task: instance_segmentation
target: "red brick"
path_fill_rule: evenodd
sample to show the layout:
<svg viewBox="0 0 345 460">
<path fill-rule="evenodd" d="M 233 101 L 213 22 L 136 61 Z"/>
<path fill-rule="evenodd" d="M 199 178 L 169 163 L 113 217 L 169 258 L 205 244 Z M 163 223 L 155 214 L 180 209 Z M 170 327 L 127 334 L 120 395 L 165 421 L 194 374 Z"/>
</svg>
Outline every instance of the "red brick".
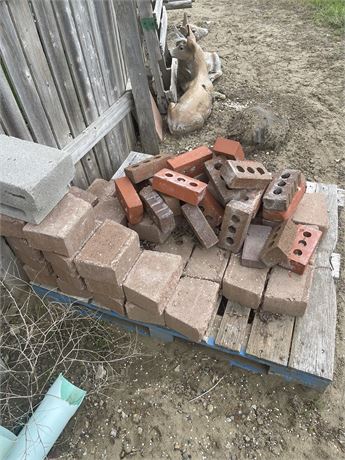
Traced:
<svg viewBox="0 0 345 460">
<path fill-rule="evenodd" d="M 46 263 L 41 265 L 43 266 L 38 270 L 34 268 L 27 265 L 23 266 L 24 270 L 31 281 L 37 284 L 41 284 L 52 287 L 57 287 L 57 280 L 56 276 L 52 271 L 50 266 Z"/>
<path fill-rule="evenodd" d="M 31 248 L 28 243 L 26 239 L 21 238 L 17 238 L 7 237 L 6 240 L 9 245 L 17 257 L 23 264 L 28 265 L 36 269 L 40 269 L 44 263 L 44 259 L 43 254 L 41 251 Z"/>
<path fill-rule="evenodd" d="M 325 233 L 329 226 L 329 222 L 327 210 L 327 205 L 325 195 L 322 193 L 305 193 L 298 205 L 294 214 L 292 218 L 296 224 L 315 225 L 321 229 Z"/>
<path fill-rule="evenodd" d="M 104 295 L 98 294 L 94 294 L 93 299 L 93 303 L 94 303 L 101 306 L 101 307 L 105 307 L 116 312 L 117 313 L 121 315 L 126 316 L 123 299 L 121 300 Z"/>
<path fill-rule="evenodd" d="M 182 257 L 183 262 L 183 266 L 185 266 L 190 257 L 195 245 L 192 237 L 184 234 L 180 234 L 178 235 L 172 234 L 167 241 L 160 245 L 156 246 L 155 250 L 166 253 L 178 255 Z"/>
<path fill-rule="evenodd" d="M 80 189 L 80 188 L 75 186 L 71 186 L 69 190 L 69 192 L 78 198 L 82 199 L 86 201 L 92 205 L 93 207 L 97 204 L 99 200 L 97 196 L 87 190 Z"/>
<path fill-rule="evenodd" d="M 226 160 L 221 157 L 217 157 L 211 160 L 210 160 L 205 163 L 205 170 L 210 180 L 208 185 L 208 189 L 215 198 L 224 206 L 231 200 L 237 200 L 245 197 L 246 190 L 235 190 L 229 188 L 220 174 L 221 167 L 225 164 Z"/>
<path fill-rule="evenodd" d="M 179 282 L 176 288 L 173 296 L 164 313 L 166 326 L 175 330 L 194 341 L 199 342 L 203 339 L 207 330 L 217 311 L 219 291 L 219 285 L 211 281 L 192 278 L 188 277 L 183 277 Z"/>
<path fill-rule="evenodd" d="M 294 215 L 295 212 L 299 203 L 305 194 L 306 185 L 302 178 L 302 182 L 292 200 L 289 207 L 286 211 L 280 211 L 268 210 L 263 207 L 263 219 L 270 221 L 279 221 L 279 222 L 287 220 Z"/>
<path fill-rule="evenodd" d="M 141 222 L 135 225 L 128 224 L 130 228 L 136 232 L 141 240 L 143 240 L 158 244 L 162 243 L 168 239 L 171 233 L 172 232 L 163 233 L 156 224 L 152 221 L 150 217 L 145 214 Z"/>
<path fill-rule="evenodd" d="M 7 216 L 4 214 L 0 214 L 0 235 L 5 237 L 24 238 L 25 238 L 25 236 L 23 232 L 23 227 L 27 224 L 24 221 Z"/>
<path fill-rule="evenodd" d="M 264 290 L 269 269 L 267 268 L 249 268 L 241 265 L 241 260 L 239 255 L 232 254 L 230 260 L 228 267 L 224 275 L 222 288 L 223 296 L 232 301 L 246 307 L 250 308 L 257 309 L 260 305 Z"/>
<path fill-rule="evenodd" d="M 122 177 L 114 181 L 118 198 L 123 208 L 129 222 L 133 225 L 138 223 L 142 220 L 143 216 L 143 205 L 138 194 L 130 180 L 126 177 Z"/>
<path fill-rule="evenodd" d="M 260 255 L 270 234 L 272 230 L 271 227 L 260 225 L 249 225 L 248 232 L 246 238 L 244 242 L 242 253 L 241 264 L 244 266 L 254 268 L 266 268 L 265 264 L 260 260 Z"/>
<path fill-rule="evenodd" d="M 288 208 L 302 180 L 302 176 L 299 170 L 284 169 L 280 173 L 275 175 L 271 183 L 268 187 L 263 197 L 263 203 L 264 207 L 268 210 L 270 209 L 280 211 L 286 211 Z"/>
<path fill-rule="evenodd" d="M 134 304 L 126 301 L 125 308 L 128 318 L 138 321 L 147 323 L 160 325 L 165 327 L 164 314 L 159 315 L 151 311 L 146 310 L 141 308 Z"/>
<path fill-rule="evenodd" d="M 237 253 L 241 250 L 244 241 L 247 235 L 248 228 L 251 222 L 252 216 L 252 208 L 245 203 L 238 201 L 231 201 L 226 206 L 222 224 L 219 236 L 219 246 L 232 252 Z"/>
<path fill-rule="evenodd" d="M 190 177 L 194 177 L 203 173 L 204 169 L 204 162 L 212 158 L 212 151 L 206 146 L 202 146 L 184 153 L 173 157 L 168 160 L 168 165 L 167 167 L 171 169 L 180 173 L 185 174 Z"/>
<path fill-rule="evenodd" d="M 285 314 L 293 316 L 301 316 L 304 314 L 308 304 L 313 274 L 313 269 L 309 264 L 302 275 L 297 274 L 280 267 L 274 267 L 271 272 L 265 293 L 262 308 L 265 311 L 278 314 Z"/>
<path fill-rule="evenodd" d="M 263 164 L 255 161 L 241 161 L 227 160 L 220 169 L 220 174 L 227 186 L 233 189 L 260 189 L 265 188 L 272 181 L 272 174 L 267 171 Z"/>
<path fill-rule="evenodd" d="M 268 267 L 272 267 L 278 264 L 287 262 L 289 253 L 296 236 L 297 230 L 297 226 L 290 220 L 273 229 L 262 250 L 260 256 L 261 261 Z"/>
<path fill-rule="evenodd" d="M 123 287 L 119 286 L 115 283 L 108 283 L 101 281 L 97 281 L 90 279 L 85 279 L 86 286 L 89 291 L 94 294 L 98 294 L 113 298 L 120 300 L 124 300 L 125 298 Z"/>
<path fill-rule="evenodd" d="M 23 231 L 31 247 L 45 251 L 57 253 L 68 257 L 72 256 L 79 250 L 95 229 L 95 221 L 93 207 L 85 201 L 68 193 L 39 225 L 27 224 Z"/>
<path fill-rule="evenodd" d="M 167 168 L 167 161 L 172 155 L 161 154 L 151 158 L 132 165 L 125 168 L 125 173 L 132 183 L 136 184 L 141 182 L 150 178 L 157 172 L 164 168 Z"/>
<path fill-rule="evenodd" d="M 140 196 L 145 206 L 145 208 L 148 214 L 154 222 L 160 229 L 164 234 L 170 233 L 174 230 L 175 226 L 175 222 L 174 215 L 172 211 L 163 199 L 151 186 L 148 186 L 143 188 L 140 192 Z"/>
<path fill-rule="evenodd" d="M 227 265 L 229 260 L 229 253 L 215 246 L 209 249 L 201 248 L 197 246 L 194 250 L 193 253 L 188 262 L 184 273 L 188 276 L 194 278 L 205 279 L 219 283 L 221 282 Z"/>
<path fill-rule="evenodd" d="M 98 197 L 98 199 L 103 199 L 103 198 L 115 196 L 115 185 L 113 181 L 107 181 L 103 179 L 99 178 L 94 180 L 90 186 L 88 187 L 87 191 Z"/>
<path fill-rule="evenodd" d="M 305 269 L 313 255 L 315 250 L 322 235 L 322 232 L 316 229 L 309 226 L 301 225 L 297 225 L 297 234 L 295 239 L 288 255 L 288 262 L 290 267 L 292 271 L 299 274 L 303 273 Z"/>
<path fill-rule="evenodd" d="M 158 191 L 167 195 L 172 196 L 180 200 L 193 205 L 198 205 L 205 195 L 207 184 L 201 182 L 179 173 L 164 168 L 153 176 L 153 188 Z"/>
<path fill-rule="evenodd" d="M 209 223 L 213 228 L 218 227 L 221 223 L 223 218 L 224 212 L 224 208 L 221 206 L 208 189 L 207 189 L 204 197 L 200 203 L 199 206 L 204 215 Z"/>
<path fill-rule="evenodd" d="M 75 264 L 80 275 L 84 278 L 107 283 L 115 283 L 120 287 L 124 279 L 140 254 L 139 238 L 136 232 L 112 221 L 106 220 L 96 231 L 92 237 L 87 242 L 75 259 Z"/>
<path fill-rule="evenodd" d="M 218 155 L 224 155 L 228 159 L 237 160 L 241 161 L 245 159 L 245 155 L 242 147 L 240 143 L 236 141 L 228 139 L 222 137 L 218 137 L 215 142 L 213 149 L 213 152 Z"/>
<path fill-rule="evenodd" d="M 78 297 L 86 299 L 90 299 L 92 297 L 91 293 L 87 290 L 86 286 L 81 277 L 64 279 L 57 277 L 57 285 L 61 292 L 74 297 Z"/>
<path fill-rule="evenodd" d="M 61 278 L 65 278 L 68 276 L 78 277 L 78 273 L 74 261 L 75 256 L 70 257 L 66 257 L 56 254 L 52 253 L 44 252 L 44 257 L 51 265 L 55 274 Z"/>
<path fill-rule="evenodd" d="M 170 297 L 172 296 L 182 272 L 183 266 L 181 257 L 176 255 L 145 250 L 141 255 L 124 282 L 124 287 L 125 295 L 128 301 L 142 308 L 156 313 L 161 315 Z"/>
<path fill-rule="evenodd" d="M 117 197 L 106 197 L 108 198 L 101 199 L 94 209 L 96 223 L 102 223 L 108 219 L 118 223 L 122 225 L 127 225 L 127 219 L 123 209 Z"/>
<path fill-rule="evenodd" d="M 218 239 L 212 228 L 203 214 L 199 207 L 188 204 L 184 204 L 181 208 L 182 212 L 197 238 L 202 246 L 208 249 L 218 243 Z"/>
</svg>

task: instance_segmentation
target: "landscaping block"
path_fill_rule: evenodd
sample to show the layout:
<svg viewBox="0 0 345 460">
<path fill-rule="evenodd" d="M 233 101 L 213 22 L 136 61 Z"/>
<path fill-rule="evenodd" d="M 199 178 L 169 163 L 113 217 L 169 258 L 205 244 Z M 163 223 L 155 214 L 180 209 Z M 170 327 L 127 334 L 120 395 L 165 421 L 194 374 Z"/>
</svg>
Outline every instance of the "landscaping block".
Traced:
<svg viewBox="0 0 345 460">
<path fill-rule="evenodd" d="M 96 178 L 88 188 L 87 191 L 92 194 L 96 196 L 99 200 L 102 199 L 115 196 L 116 192 L 115 189 L 115 185 L 114 181 L 107 181 L 103 179 L 100 178 Z"/>
<path fill-rule="evenodd" d="M 126 316 L 126 313 L 124 307 L 124 301 L 122 300 L 106 296 L 107 295 L 98 294 L 94 294 L 92 303 L 98 305 L 102 307 L 105 307 L 110 309 L 121 315 Z"/>
<path fill-rule="evenodd" d="M 168 239 L 171 233 L 172 232 L 163 233 L 156 224 L 152 221 L 150 217 L 145 214 L 141 222 L 135 225 L 128 224 L 130 228 L 135 231 L 139 236 L 140 240 L 145 240 L 154 243 L 158 243 L 156 244 L 162 243 Z"/>
<path fill-rule="evenodd" d="M 270 226 L 256 225 L 250 225 L 248 229 L 247 235 L 243 246 L 241 262 L 242 265 L 247 267 L 254 268 L 266 268 L 265 264 L 260 260 L 260 255 L 270 234 L 272 230 Z"/>
<path fill-rule="evenodd" d="M 100 281 L 96 281 L 92 279 L 85 279 L 85 283 L 89 291 L 94 294 L 98 294 L 113 298 L 120 300 L 124 300 L 125 298 L 123 287 L 116 284 L 117 283 L 112 283 Z"/>
<path fill-rule="evenodd" d="M 69 187 L 69 192 L 78 198 L 82 199 L 85 201 L 89 202 L 93 207 L 98 203 L 99 199 L 96 195 L 92 193 L 87 190 L 79 189 L 81 188 L 74 186 Z"/>
<path fill-rule="evenodd" d="M 16 256 L 23 264 L 28 265 L 36 269 L 40 269 L 45 262 L 44 257 L 42 252 L 36 249 L 31 248 L 28 243 L 26 239 L 20 238 L 15 238 L 7 237 L 6 240 Z"/>
<path fill-rule="evenodd" d="M 162 244 L 160 244 L 154 249 L 158 251 L 181 256 L 183 261 L 183 265 L 184 267 L 189 259 L 195 245 L 193 240 L 190 236 L 182 234 L 177 235 L 173 234 Z"/>
<path fill-rule="evenodd" d="M 184 273 L 190 277 L 209 280 L 214 282 L 221 283 L 225 270 L 229 260 L 229 253 L 215 246 L 209 249 L 206 249 L 196 246 L 188 262 Z"/>
<path fill-rule="evenodd" d="M 4 214 L 0 214 L 0 234 L 1 236 L 18 238 L 25 238 L 23 231 L 23 229 L 26 224 L 26 222 L 22 220 L 11 217 Z"/>
<path fill-rule="evenodd" d="M 117 197 L 107 197 L 100 200 L 99 202 L 94 208 L 95 217 L 96 223 L 102 223 L 108 219 L 118 223 L 122 225 L 126 225 L 127 219 L 123 209 Z"/>
<path fill-rule="evenodd" d="M 165 326 L 164 314 L 159 315 L 151 311 L 141 308 L 134 304 L 126 301 L 125 308 L 128 318 L 138 321 L 152 324 L 156 324 L 161 326 Z"/>
</svg>

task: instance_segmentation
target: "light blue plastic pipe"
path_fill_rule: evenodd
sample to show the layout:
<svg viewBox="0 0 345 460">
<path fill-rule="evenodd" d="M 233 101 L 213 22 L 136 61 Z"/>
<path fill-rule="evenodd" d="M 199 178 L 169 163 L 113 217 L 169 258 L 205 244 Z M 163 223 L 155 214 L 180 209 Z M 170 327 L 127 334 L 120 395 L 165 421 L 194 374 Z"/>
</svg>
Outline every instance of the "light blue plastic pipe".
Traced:
<svg viewBox="0 0 345 460">
<path fill-rule="evenodd" d="M 0 460 L 43 460 L 51 449 L 70 419 L 74 414 L 81 404 L 86 394 L 86 392 L 73 385 L 60 374 L 49 390 L 44 398 L 27 423 L 16 438 L 11 432 L 2 428 L 0 432 Z M 2 452 L 3 438 L 7 444 L 7 451 Z"/>
</svg>

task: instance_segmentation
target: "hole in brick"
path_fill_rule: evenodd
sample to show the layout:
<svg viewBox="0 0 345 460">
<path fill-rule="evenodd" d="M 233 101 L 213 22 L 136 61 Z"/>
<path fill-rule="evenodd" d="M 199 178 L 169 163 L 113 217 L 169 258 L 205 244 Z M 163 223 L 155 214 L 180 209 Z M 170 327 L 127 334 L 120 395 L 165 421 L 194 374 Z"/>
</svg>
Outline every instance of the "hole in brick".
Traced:
<svg viewBox="0 0 345 460">
<path fill-rule="evenodd" d="M 173 174 L 169 173 L 165 173 L 165 176 L 168 177 L 173 177 Z"/>
<path fill-rule="evenodd" d="M 225 311 L 228 300 L 224 297 L 222 297 L 222 298 L 217 311 L 217 315 L 222 316 L 224 316 Z"/>
<path fill-rule="evenodd" d="M 269 247 L 272 247 L 274 244 L 275 242 L 276 241 L 272 240 L 269 245 Z"/>
<path fill-rule="evenodd" d="M 230 233 L 235 233 L 236 232 L 236 228 L 233 226 L 229 226 L 228 229 Z"/>
<path fill-rule="evenodd" d="M 284 179 L 286 179 L 290 177 L 290 173 L 284 173 L 280 176 Z"/>
<path fill-rule="evenodd" d="M 148 163 L 152 161 L 150 160 L 147 160 L 143 161 L 143 163 Z"/>
<path fill-rule="evenodd" d="M 255 314 L 255 310 L 251 309 L 251 310 L 248 317 L 248 322 L 246 323 L 251 324 L 252 324 L 252 323 L 254 320 Z"/>
<path fill-rule="evenodd" d="M 202 212 L 206 211 L 205 210 L 204 206 L 200 205 L 199 207 Z"/>
<path fill-rule="evenodd" d="M 227 237 L 226 240 L 227 243 L 231 245 L 235 242 L 234 241 L 233 238 L 229 237 Z"/>
<path fill-rule="evenodd" d="M 137 165 L 133 165 L 132 168 L 136 168 L 140 166 L 140 164 L 135 164 Z"/>
<path fill-rule="evenodd" d="M 233 215 L 231 218 L 231 220 L 235 223 L 241 222 L 240 221 L 239 217 L 235 216 L 237 215 Z"/>
<path fill-rule="evenodd" d="M 246 172 L 245 171 L 243 167 L 238 165 L 237 168 L 238 171 L 244 173 L 242 172 Z"/>
<path fill-rule="evenodd" d="M 305 240 L 301 240 L 297 243 L 303 246 L 307 246 L 307 242 Z"/>
<path fill-rule="evenodd" d="M 185 179 L 181 177 L 179 177 L 176 179 L 180 182 L 185 182 Z"/>
<path fill-rule="evenodd" d="M 209 215 L 204 216 L 206 217 L 207 221 L 211 224 L 213 224 L 214 220 L 213 216 Z"/>
<path fill-rule="evenodd" d="M 305 231 L 304 233 L 303 231 L 303 236 L 307 238 L 311 237 L 311 233 L 307 231 Z"/>
<path fill-rule="evenodd" d="M 161 158 L 161 155 L 157 155 L 159 156 L 155 156 L 154 159 L 160 158 Z M 153 159 L 151 160 L 148 161 L 153 161 Z"/>
<path fill-rule="evenodd" d="M 214 166 L 214 167 L 216 170 L 220 170 L 221 166 L 222 168 L 222 163 L 218 162 L 220 163 L 216 163 Z"/>
<path fill-rule="evenodd" d="M 287 184 L 286 183 L 284 180 L 282 180 L 278 182 L 278 186 L 283 187 Z"/>
<path fill-rule="evenodd" d="M 226 183 L 225 186 L 227 190 L 231 190 L 231 189 Z"/>
<path fill-rule="evenodd" d="M 190 184 L 189 185 L 193 187 L 197 187 L 198 185 L 198 184 L 194 182 L 190 182 Z"/>
<path fill-rule="evenodd" d="M 282 193 L 282 189 L 279 187 L 278 187 L 272 192 L 276 195 L 278 195 Z"/>
<path fill-rule="evenodd" d="M 247 170 L 248 172 L 254 174 L 255 172 L 253 168 L 252 167 L 248 167 Z"/>
<path fill-rule="evenodd" d="M 249 196 L 245 196 L 244 201 L 248 201 L 250 199 Z"/>
<path fill-rule="evenodd" d="M 266 173 L 265 172 L 263 168 L 259 167 L 258 169 L 257 167 L 257 171 L 262 175 Z"/>
<path fill-rule="evenodd" d="M 293 252 L 295 255 L 300 256 L 302 255 L 302 251 L 299 249 L 295 249 Z"/>
</svg>

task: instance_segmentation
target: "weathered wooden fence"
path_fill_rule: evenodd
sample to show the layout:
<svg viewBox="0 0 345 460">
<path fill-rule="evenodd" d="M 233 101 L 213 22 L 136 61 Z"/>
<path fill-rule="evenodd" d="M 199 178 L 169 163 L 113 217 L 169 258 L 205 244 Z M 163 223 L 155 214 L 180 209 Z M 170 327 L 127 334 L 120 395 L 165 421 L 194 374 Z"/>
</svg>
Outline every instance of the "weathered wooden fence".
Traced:
<svg viewBox="0 0 345 460">
<path fill-rule="evenodd" d="M 114 172 L 126 157 L 136 141 L 131 115 L 132 101 L 131 93 L 126 92 L 127 71 L 121 46 L 116 15 L 116 0 L 0 0 L 0 51 L 1 55 L 0 76 L 0 132 L 24 139 L 60 148 L 68 146 L 77 162 L 74 183 L 84 188 L 97 177 L 110 178 Z M 115 126 L 114 119 L 122 120 L 88 152 L 80 135 L 89 126 L 89 130 L 96 130 L 93 125 L 100 119 L 104 125 L 111 119 L 109 126 Z M 98 122 L 97 131 L 102 126 Z"/>
</svg>

